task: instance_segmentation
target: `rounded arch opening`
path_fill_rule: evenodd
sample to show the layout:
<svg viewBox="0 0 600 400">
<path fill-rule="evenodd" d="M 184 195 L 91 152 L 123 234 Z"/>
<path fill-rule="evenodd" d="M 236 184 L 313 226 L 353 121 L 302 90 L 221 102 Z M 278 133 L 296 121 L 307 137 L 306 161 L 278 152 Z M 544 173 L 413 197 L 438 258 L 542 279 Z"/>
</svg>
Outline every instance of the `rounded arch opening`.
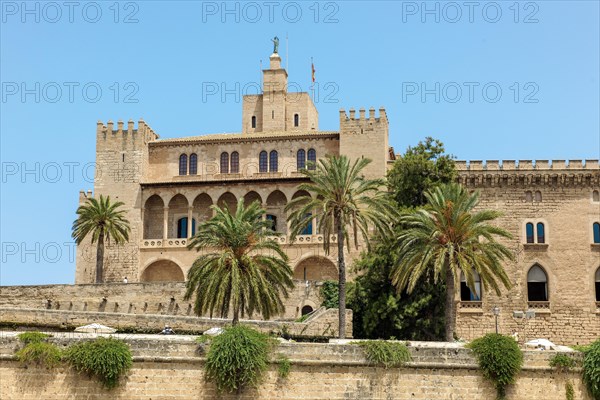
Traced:
<svg viewBox="0 0 600 400">
<path fill-rule="evenodd" d="M 175 281 L 179 282 L 185 280 L 182 269 L 174 262 L 170 260 L 159 260 L 150 264 L 143 272 L 140 279 L 141 282 L 171 282 Z"/>
<path fill-rule="evenodd" d="M 164 226 L 163 220 L 164 218 L 164 203 L 161 197 L 156 194 L 154 194 L 145 201 L 144 208 L 144 239 L 162 239 Z"/>
<path fill-rule="evenodd" d="M 168 208 L 169 206 L 168 215 L 168 237 L 170 238 L 187 237 L 187 227 L 185 232 L 182 231 L 182 225 L 179 221 L 183 218 L 185 218 L 187 223 L 188 205 L 188 201 L 186 197 L 181 194 L 177 194 L 169 201 Z"/>
<path fill-rule="evenodd" d="M 306 281 L 313 281 L 338 280 L 338 270 L 334 263 L 328 259 L 323 257 L 313 256 L 301 261 L 294 269 L 294 279 Z"/>
<path fill-rule="evenodd" d="M 213 213 L 211 207 L 213 204 L 212 198 L 206 193 L 202 193 L 195 198 L 193 202 L 193 214 L 198 221 L 199 222 L 203 222 L 208 220 L 212 217 Z"/>
<path fill-rule="evenodd" d="M 262 205 L 262 199 L 260 195 L 256 192 L 252 191 L 247 193 L 244 197 L 244 203 L 245 207 L 247 207 L 251 204 L 256 201 L 258 201 L 259 205 Z"/>
<path fill-rule="evenodd" d="M 235 212 L 235 211 L 237 207 L 237 200 L 235 196 L 230 192 L 226 192 L 219 197 L 217 204 L 220 208 L 227 207 L 231 213 Z"/>
</svg>

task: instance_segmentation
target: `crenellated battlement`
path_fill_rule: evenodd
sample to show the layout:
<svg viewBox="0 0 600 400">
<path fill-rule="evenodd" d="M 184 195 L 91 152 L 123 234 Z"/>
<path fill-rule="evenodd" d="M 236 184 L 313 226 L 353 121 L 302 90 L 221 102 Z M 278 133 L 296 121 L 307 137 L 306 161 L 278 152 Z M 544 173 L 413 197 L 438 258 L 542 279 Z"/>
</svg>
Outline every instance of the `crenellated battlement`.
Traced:
<svg viewBox="0 0 600 400">
<path fill-rule="evenodd" d="M 371 107 L 369 111 L 368 119 L 366 115 L 366 111 L 363 107 L 359 109 L 359 115 L 356 119 L 356 112 L 354 108 L 349 108 L 349 116 L 344 109 L 340 109 L 340 128 L 344 125 L 355 125 L 379 123 L 383 123 L 388 124 L 387 114 L 386 113 L 385 108 L 381 107 L 379 109 L 379 117 L 376 117 L 375 108 Z"/>
<path fill-rule="evenodd" d="M 484 161 L 480 160 L 473 160 L 469 161 L 463 160 L 459 160 L 455 161 L 456 167 L 458 171 L 496 171 L 500 170 L 507 171 L 513 171 L 517 170 L 522 171 L 545 170 L 595 170 L 599 169 L 599 160 L 594 159 L 590 160 L 514 160 L 488 160 Z"/>
<path fill-rule="evenodd" d="M 136 129 L 134 121 L 131 119 L 127 122 L 127 126 L 125 128 L 123 120 L 118 120 L 116 129 L 115 129 L 113 120 L 109 120 L 105 125 L 102 121 L 97 121 L 97 133 L 102 135 L 106 138 L 110 133 L 112 137 L 128 135 L 134 135 L 141 134 L 148 141 L 158 140 L 159 136 L 144 120 L 140 118 Z"/>
<path fill-rule="evenodd" d="M 82 189 L 79 193 L 79 203 L 80 205 L 85 204 L 86 200 L 93 197 L 93 195 L 92 190 L 84 191 Z"/>
</svg>

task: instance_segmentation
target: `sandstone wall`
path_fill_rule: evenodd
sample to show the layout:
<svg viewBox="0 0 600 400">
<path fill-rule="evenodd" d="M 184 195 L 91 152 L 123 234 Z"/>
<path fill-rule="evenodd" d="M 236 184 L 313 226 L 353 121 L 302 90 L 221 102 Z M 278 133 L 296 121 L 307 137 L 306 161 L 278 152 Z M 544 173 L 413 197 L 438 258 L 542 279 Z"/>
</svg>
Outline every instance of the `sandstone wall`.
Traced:
<svg viewBox="0 0 600 400">
<path fill-rule="evenodd" d="M 193 316 L 193 304 L 192 299 L 186 302 L 183 298 L 185 293 L 185 283 L 181 282 L 171 283 L 124 283 L 77 285 L 10 286 L 0 286 L 0 308 L 28 309 L 100 313 L 113 313 L 131 315 L 158 315 Z M 275 317 L 275 319 L 295 320 L 301 316 L 301 311 L 304 306 L 310 306 L 313 310 L 317 310 L 321 304 L 319 283 L 313 282 L 296 281 L 296 286 L 290 293 L 290 297 L 285 300 L 286 310 L 285 314 Z M 260 319 L 260 315 L 254 315 L 253 318 Z"/>
<path fill-rule="evenodd" d="M 496 394 L 493 385 L 483 379 L 471 351 L 455 346 L 438 347 L 424 346 L 416 343 L 409 348 L 414 360 L 402 368 L 387 369 L 370 365 L 360 347 L 355 345 L 317 344 L 282 344 L 275 351 L 291 359 L 292 365 L 290 373 L 286 379 L 278 378 L 277 364 L 271 364 L 262 383 L 257 389 L 249 390 L 239 395 L 217 395 L 214 386 L 203 379 L 204 357 L 197 352 L 198 346 L 190 337 L 139 338 L 134 335 L 120 337 L 131 345 L 135 363 L 119 387 L 110 392 L 104 389 L 95 381 L 64 368 L 49 370 L 37 368 L 25 368 L 13 359 L 12 355 L 19 344 L 11 333 L 0 338 L 0 398 L 5 399 L 38 399 L 42 398 L 63 399 L 246 399 L 402 399 L 431 400 L 494 399 Z M 561 400 L 565 398 L 564 386 L 567 379 L 574 383 L 575 399 L 592 400 L 585 392 L 578 372 L 556 374 L 547 365 L 553 352 L 525 352 L 525 364 L 516 384 L 508 389 L 508 400 L 531 400 L 536 399 Z M 61 346 L 81 339 L 80 336 L 51 339 Z"/>
</svg>

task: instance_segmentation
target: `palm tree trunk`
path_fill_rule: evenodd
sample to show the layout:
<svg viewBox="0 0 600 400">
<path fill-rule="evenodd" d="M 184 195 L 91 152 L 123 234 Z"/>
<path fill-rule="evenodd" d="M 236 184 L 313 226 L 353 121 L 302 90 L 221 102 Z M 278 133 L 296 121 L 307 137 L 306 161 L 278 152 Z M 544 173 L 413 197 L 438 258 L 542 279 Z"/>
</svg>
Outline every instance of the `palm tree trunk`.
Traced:
<svg viewBox="0 0 600 400">
<path fill-rule="evenodd" d="M 345 317 L 346 301 L 346 275 L 344 253 L 344 235 L 339 215 L 336 215 L 335 222 L 337 229 L 338 260 L 339 278 L 339 283 L 338 287 L 339 291 L 339 338 L 344 339 L 346 335 L 345 329 L 346 325 Z"/>
<path fill-rule="evenodd" d="M 232 326 L 235 326 L 239 324 L 239 307 L 236 305 L 234 305 L 233 315 Z"/>
<path fill-rule="evenodd" d="M 97 247 L 96 268 L 96 283 L 103 283 L 103 271 L 104 249 L 104 233 L 102 229 L 98 239 Z"/>
<path fill-rule="evenodd" d="M 445 321 L 445 336 L 447 342 L 454 342 L 455 318 L 455 303 L 454 299 L 455 295 L 455 283 L 454 276 L 449 266 L 446 266 L 446 288 L 445 311 L 446 316 Z"/>
</svg>

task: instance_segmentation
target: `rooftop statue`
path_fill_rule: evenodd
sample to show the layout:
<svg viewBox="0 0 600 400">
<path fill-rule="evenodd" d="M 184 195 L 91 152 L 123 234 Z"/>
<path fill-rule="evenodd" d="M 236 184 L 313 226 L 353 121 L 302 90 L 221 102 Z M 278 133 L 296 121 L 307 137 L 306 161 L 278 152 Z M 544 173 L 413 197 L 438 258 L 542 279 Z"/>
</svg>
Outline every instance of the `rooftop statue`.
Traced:
<svg viewBox="0 0 600 400">
<path fill-rule="evenodd" d="M 276 54 L 278 54 L 279 40 L 277 36 L 275 36 L 272 40 L 272 41 L 274 45 L 274 49 L 273 53 Z"/>
</svg>

